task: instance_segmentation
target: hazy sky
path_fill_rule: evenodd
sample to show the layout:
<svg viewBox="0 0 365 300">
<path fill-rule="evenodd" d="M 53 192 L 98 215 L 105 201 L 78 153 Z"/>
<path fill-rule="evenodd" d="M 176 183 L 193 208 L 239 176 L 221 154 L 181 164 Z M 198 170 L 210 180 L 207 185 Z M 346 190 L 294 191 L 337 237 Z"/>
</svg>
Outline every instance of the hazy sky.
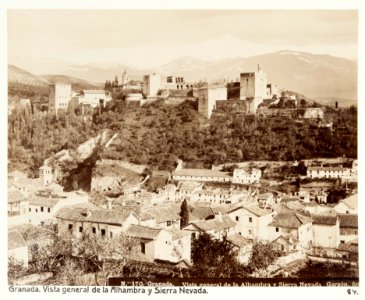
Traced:
<svg viewBox="0 0 365 300">
<path fill-rule="evenodd" d="M 353 59 L 357 59 L 357 11 L 315 10 L 281 10 L 275 11 L 219 10 L 71 10 L 9 10 L 8 15 L 8 61 L 13 62 L 18 56 L 52 58 L 79 63 L 98 62 L 128 63 L 143 68 L 162 64 L 186 55 L 209 60 L 231 57 L 242 57 L 282 50 L 297 50 L 315 53 L 324 53 Z"/>
</svg>

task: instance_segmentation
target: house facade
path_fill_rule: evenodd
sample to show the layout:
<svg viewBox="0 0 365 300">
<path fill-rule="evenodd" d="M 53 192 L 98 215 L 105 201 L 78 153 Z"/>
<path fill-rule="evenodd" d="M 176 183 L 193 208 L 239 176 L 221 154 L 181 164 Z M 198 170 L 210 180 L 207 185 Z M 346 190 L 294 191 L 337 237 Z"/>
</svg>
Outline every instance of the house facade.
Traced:
<svg viewBox="0 0 365 300">
<path fill-rule="evenodd" d="M 262 173 L 260 169 L 255 169 L 255 168 L 250 171 L 247 171 L 243 169 L 235 169 L 233 173 L 232 183 L 239 184 L 246 184 L 259 183 L 259 181 L 262 175 Z"/>
<path fill-rule="evenodd" d="M 333 248 L 333 249 L 337 248 L 340 242 L 340 232 L 339 221 L 337 216 L 316 215 L 312 215 L 313 223 L 313 246 L 316 247 L 329 248 Z"/>
<path fill-rule="evenodd" d="M 270 209 L 264 209 L 259 207 L 259 206 L 255 204 L 248 206 L 240 206 L 228 212 L 228 216 L 236 223 L 235 227 L 235 231 L 239 234 L 248 239 L 269 240 L 268 225 L 273 219 L 273 217 L 277 214 Z"/>
<path fill-rule="evenodd" d="M 174 171 L 172 178 L 177 181 L 189 181 L 212 182 L 231 182 L 231 177 L 227 172 L 223 172 L 214 170 L 206 169 L 179 169 Z"/>
<path fill-rule="evenodd" d="M 307 170 L 307 177 L 310 178 L 328 178 L 337 179 L 337 178 L 341 179 L 345 179 L 350 176 L 350 169 L 341 167 L 308 167 Z"/>
</svg>

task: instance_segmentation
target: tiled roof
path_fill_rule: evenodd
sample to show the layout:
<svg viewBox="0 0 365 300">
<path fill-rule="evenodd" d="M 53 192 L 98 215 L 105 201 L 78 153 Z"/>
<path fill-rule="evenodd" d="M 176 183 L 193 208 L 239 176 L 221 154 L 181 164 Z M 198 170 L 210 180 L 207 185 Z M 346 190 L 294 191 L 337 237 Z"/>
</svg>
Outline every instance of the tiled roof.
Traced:
<svg viewBox="0 0 365 300">
<path fill-rule="evenodd" d="M 321 215 L 312 215 L 313 223 L 315 225 L 336 225 L 337 220 L 337 216 Z"/>
<path fill-rule="evenodd" d="M 343 171 L 348 169 L 341 167 L 316 167 L 312 166 L 314 167 L 308 167 L 308 171 Z"/>
<path fill-rule="evenodd" d="M 230 178 L 229 174 L 227 172 L 223 172 L 215 170 L 205 169 L 180 169 L 182 170 L 175 171 L 174 176 L 184 176 L 203 177 L 221 177 Z"/>
<path fill-rule="evenodd" d="M 17 177 L 27 178 L 27 174 L 24 173 L 20 171 L 16 170 L 15 171 L 8 173 L 8 177 L 12 177 L 16 178 Z"/>
<path fill-rule="evenodd" d="M 163 206 L 148 208 L 143 209 L 142 211 L 147 213 L 153 217 L 155 218 L 157 223 L 161 223 L 163 222 L 181 219 L 180 214 L 180 207 L 176 205 L 170 205 L 168 206 Z"/>
<path fill-rule="evenodd" d="M 310 217 L 303 216 L 299 214 L 295 213 L 291 212 L 293 213 L 280 213 L 275 216 L 273 220 L 269 225 L 270 226 L 286 228 L 292 228 L 296 229 L 303 225 L 304 224 L 312 222 Z"/>
<path fill-rule="evenodd" d="M 183 230 L 175 229 L 171 229 L 169 230 L 165 230 L 167 231 L 171 234 L 172 238 L 172 240 L 177 240 L 190 235 L 190 232 Z"/>
<path fill-rule="evenodd" d="M 242 236 L 243 235 L 237 234 L 232 234 L 234 235 L 227 236 L 227 240 L 233 244 L 234 245 L 240 248 L 244 247 L 250 244 L 251 243 L 250 240 L 247 239 Z"/>
<path fill-rule="evenodd" d="M 255 215 L 260 217 L 261 216 L 267 215 L 272 213 L 272 210 L 260 208 L 256 203 L 252 204 L 251 203 L 249 204 L 245 203 L 245 204 L 240 203 L 236 205 L 232 205 L 230 210 L 228 211 L 229 213 L 240 209 L 244 209 L 254 214 Z"/>
<path fill-rule="evenodd" d="M 189 224 L 193 224 L 201 230 L 205 232 L 206 231 L 214 230 L 215 232 L 234 227 L 236 224 L 235 222 L 231 220 L 229 216 L 222 216 L 222 220 L 221 220 L 217 217 L 213 219 L 207 220 L 194 221 L 189 223 Z"/>
<path fill-rule="evenodd" d="M 55 206 L 61 199 L 62 198 L 52 198 L 36 196 L 34 196 L 30 198 L 29 204 L 34 206 L 49 207 L 51 208 Z"/>
<path fill-rule="evenodd" d="M 358 228 L 358 215 L 352 214 L 342 214 L 338 215 L 338 216 L 340 224 L 340 228 Z"/>
<path fill-rule="evenodd" d="M 343 243 L 338 246 L 338 250 L 352 253 L 358 253 L 358 246 L 357 244 L 349 243 Z"/>
<path fill-rule="evenodd" d="M 290 201 L 286 203 L 286 205 L 289 209 L 294 210 L 304 210 L 305 208 L 305 206 L 299 201 Z"/>
<path fill-rule="evenodd" d="M 74 221 L 87 222 L 100 223 L 109 224 L 122 225 L 123 223 L 131 213 L 131 209 L 122 210 L 124 209 L 114 209 L 112 210 L 108 209 L 98 208 L 93 205 L 89 203 L 83 203 L 85 204 L 80 204 L 66 207 L 62 208 L 57 212 L 56 217 L 61 219 Z"/>
<path fill-rule="evenodd" d="M 43 183 L 41 179 L 39 178 L 20 178 L 16 183 L 17 186 L 28 187 L 28 186 L 35 187 L 39 187 L 43 186 Z"/>
<path fill-rule="evenodd" d="M 13 190 L 15 191 L 10 191 L 8 194 L 8 202 L 9 204 L 14 203 L 25 201 L 27 200 L 27 198 L 24 194 L 17 190 Z"/>
<path fill-rule="evenodd" d="M 356 209 L 358 208 L 358 194 L 354 194 L 349 197 L 342 200 L 339 202 L 344 202 L 349 208 Z"/>
<path fill-rule="evenodd" d="M 125 233 L 132 237 L 138 238 L 149 239 L 154 240 L 160 232 L 163 229 L 159 228 L 153 228 L 144 226 L 136 225 L 130 225 Z"/>
<path fill-rule="evenodd" d="M 11 227 L 11 230 L 15 230 L 20 233 L 28 245 L 35 241 L 44 241 L 44 240 L 52 237 L 52 232 L 49 230 L 42 227 L 31 224 L 20 224 L 22 225 L 18 225 Z"/>
<path fill-rule="evenodd" d="M 258 199 L 264 199 L 266 200 L 273 197 L 272 193 L 262 193 L 264 194 L 260 194 L 258 195 Z"/>
<path fill-rule="evenodd" d="M 27 247 L 26 241 L 24 239 L 20 233 L 16 230 L 12 230 L 8 232 L 8 250 L 11 250 L 22 247 Z"/>
<path fill-rule="evenodd" d="M 207 206 L 195 206 L 190 213 L 189 218 L 189 220 L 193 221 L 196 220 L 204 220 L 210 217 L 214 217 L 214 213 L 211 207 Z"/>
</svg>

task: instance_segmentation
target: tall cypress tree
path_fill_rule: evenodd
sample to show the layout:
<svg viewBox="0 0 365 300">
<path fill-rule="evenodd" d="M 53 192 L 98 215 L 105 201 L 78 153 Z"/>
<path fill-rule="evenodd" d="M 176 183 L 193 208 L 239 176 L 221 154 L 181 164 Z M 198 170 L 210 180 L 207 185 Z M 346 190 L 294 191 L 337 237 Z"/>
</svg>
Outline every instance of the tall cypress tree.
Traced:
<svg viewBox="0 0 365 300">
<path fill-rule="evenodd" d="M 189 222 L 189 214 L 188 205 L 186 199 L 184 199 L 181 206 L 180 214 L 181 218 L 180 227 L 182 228 L 186 226 Z"/>
</svg>

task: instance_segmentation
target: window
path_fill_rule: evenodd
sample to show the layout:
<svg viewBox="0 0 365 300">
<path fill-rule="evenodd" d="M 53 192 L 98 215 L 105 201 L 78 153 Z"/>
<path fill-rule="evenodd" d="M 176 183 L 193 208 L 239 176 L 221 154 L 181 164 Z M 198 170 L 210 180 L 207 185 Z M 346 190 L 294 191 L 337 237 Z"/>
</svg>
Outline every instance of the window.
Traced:
<svg viewBox="0 0 365 300">
<path fill-rule="evenodd" d="M 239 221 L 239 216 L 236 216 L 235 219 L 237 221 Z"/>
<path fill-rule="evenodd" d="M 50 207 L 49 209 L 48 207 L 48 213 L 52 212 L 51 211 Z"/>
<path fill-rule="evenodd" d="M 36 214 L 38 211 L 38 209 L 35 209 Z"/>
<path fill-rule="evenodd" d="M 44 209 L 42 208 L 44 207 L 41 207 L 41 211 L 42 213 Z"/>
<path fill-rule="evenodd" d="M 31 208 L 29 208 L 29 212 L 31 212 Z"/>
<path fill-rule="evenodd" d="M 141 243 L 141 253 L 145 254 L 145 243 Z"/>
<path fill-rule="evenodd" d="M 101 235 L 104 236 L 105 236 L 106 232 L 105 229 L 101 229 Z"/>
<path fill-rule="evenodd" d="M 171 226 L 171 221 L 167 221 L 167 226 Z"/>
<path fill-rule="evenodd" d="M 276 232 L 279 232 L 279 228 L 277 226 L 276 228 Z"/>
<path fill-rule="evenodd" d="M 96 232 L 96 228 L 94 227 L 92 227 L 92 233 L 95 234 Z"/>
<path fill-rule="evenodd" d="M 248 230 L 248 234 L 252 234 L 252 230 Z"/>
<path fill-rule="evenodd" d="M 79 231 L 80 233 L 83 232 L 83 229 L 81 225 L 79 228 Z"/>
<path fill-rule="evenodd" d="M 249 222 L 252 222 L 252 217 L 249 217 Z"/>
<path fill-rule="evenodd" d="M 68 226 L 68 230 L 72 232 L 73 226 L 74 225 L 70 224 Z"/>
<path fill-rule="evenodd" d="M 41 223 L 42 228 L 45 224 L 42 220 Z"/>
<path fill-rule="evenodd" d="M 110 232 L 110 238 L 113 238 L 113 232 Z"/>
</svg>

